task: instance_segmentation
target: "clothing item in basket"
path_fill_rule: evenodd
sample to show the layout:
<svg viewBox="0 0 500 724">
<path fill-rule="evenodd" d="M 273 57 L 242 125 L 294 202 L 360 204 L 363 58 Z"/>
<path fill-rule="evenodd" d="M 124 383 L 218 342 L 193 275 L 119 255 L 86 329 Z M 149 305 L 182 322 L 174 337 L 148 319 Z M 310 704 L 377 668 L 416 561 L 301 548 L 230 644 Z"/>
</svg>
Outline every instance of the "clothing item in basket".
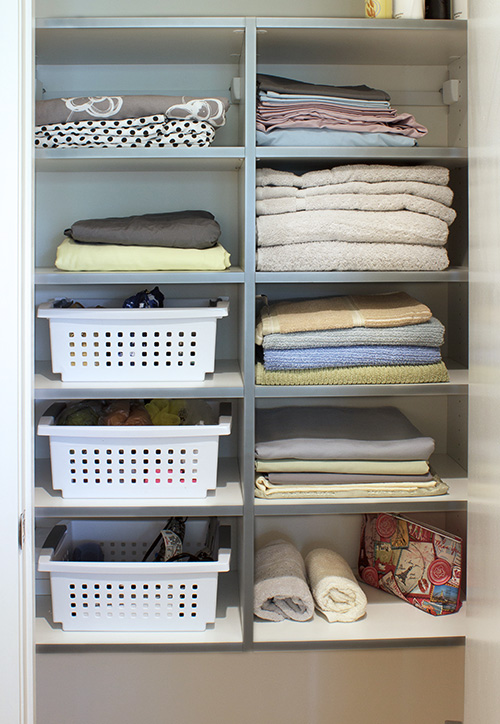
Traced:
<svg viewBox="0 0 500 724">
<path fill-rule="evenodd" d="M 109 426 L 123 425 L 128 426 L 140 426 L 153 424 L 149 414 L 142 401 L 136 400 L 129 401 L 125 400 L 114 400 L 103 404 L 103 409 L 98 421 L 98 425 Z"/>
<path fill-rule="evenodd" d="M 326 617 L 329 622 L 354 622 L 366 614 L 367 597 L 357 581 L 347 561 L 335 551 L 324 548 L 316 548 L 309 552 L 305 559 L 307 579 L 312 592 L 316 608 Z"/>
<path fill-rule="evenodd" d="M 153 399 L 146 403 L 146 408 L 154 425 L 195 425 L 202 424 L 211 425 L 217 423 L 217 416 L 210 404 L 203 400 L 177 400 Z"/>
<path fill-rule="evenodd" d="M 300 385 L 336 385 L 359 384 L 413 384 L 446 382 L 450 380 L 444 362 L 439 363 L 424 365 L 367 366 L 340 368 L 333 368 L 311 369 L 284 371 L 267 371 L 261 363 L 256 363 L 256 385 Z"/>
<path fill-rule="evenodd" d="M 230 255 L 222 245 L 218 244 L 206 249 L 187 249 L 167 247 L 108 244 L 85 244 L 76 242 L 66 237 L 57 248 L 55 266 L 59 269 L 67 271 L 150 271 L 154 270 L 165 271 L 222 271 L 230 266 Z"/>
<path fill-rule="evenodd" d="M 177 121 L 169 120 L 162 122 L 156 115 L 152 117 L 122 121 L 81 121 L 75 124 L 55 124 L 51 126 L 36 126 L 35 131 L 35 148 L 81 148 L 85 147 L 104 148 L 136 148 L 192 146 L 203 147 L 209 146 L 215 135 L 215 129 L 210 124 L 199 121 Z"/>
<path fill-rule="evenodd" d="M 298 406 L 287 406 L 268 409 L 258 409 L 256 413 L 255 453 L 258 458 L 333 459 L 356 460 L 410 460 L 427 459 L 434 452 L 435 444 L 431 437 L 423 435 L 400 410 L 392 406 L 374 407 Z"/>
<path fill-rule="evenodd" d="M 117 95 L 113 96 L 104 96 L 61 98 L 37 101 L 35 107 L 35 121 L 37 126 L 58 123 L 66 123 L 84 120 L 106 119 L 121 120 L 156 115 L 169 119 L 204 121 L 215 127 L 224 126 L 226 113 L 230 104 L 227 97 L 202 97 L 158 95 Z"/>
<path fill-rule="evenodd" d="M 217 243 L 221 233 L 221 229 L 213 214 L 203 210 L 185 210 L 182 211 L 85 220 L 76 221 L 64 232 L 65 236 L 79 242 L 145 246 L 153 246 L 202 249 L 212 247 Z"/>
<path fill-rule="evenodd" d="M 336 147 L 407 147 L 416 145 L 416 139 L 406 136 L 390 133 L 344 131 L 325 128 L 290 128 L 278 128 L 265 132 L 256 130 L 256 140 L 258 146 L 313 146 Z"/>
<path fill-rule="evenodd" d="M 354 145 L 353 133 L 364 137 L 377 136 L 372 145 L 380 145 L 380 136 L 408 137 L 411 144 L 428 132 L 424 125 L 419 124 L 411 114 L 398 112 L 390 106 L 390 97 L 386 92 L 364 86 L 342 87 L 319 85 L 273 76 L 257 74 L 257 102 L 256 115 L 257 143 L 264 145 L 319 145 L 322 140 L 304 136 L 304 132 L 311 130 L 325 131 L 324 136 L 331 132 L 337 134 L 326 141 L 324 145 Z M 289 130 L 303 133 L 290 140 L 285 134 Z M 362 145 L 370 145 L 370 140 L 365 138 Z M 270 134 L 275 134 L 271 140 L 266 137 Z M 350 138 L 341 138 L 344 133 Z M 385 141 L 385 145 L 391 145 L 390 141 Z"/>
<path fill-rule="evenodd" d="M 217 415 L 209 403 L 202 400 L 176 400 L 154 399 L 145 402 L 141 400 L 85 400 L 67 404 L 57 415 L 55 425 L 117 426 L 124 425 L 130 426 L 155 425 L 165 426 L 174 425 L 209 425 L 217 423 Z"/>
<path fill-rule="evenodd" d="M 272 621 L 281 621 L 287 619 L 298 621 L 305 621 L 312 618 L 314 610 L 314 601 L 306 580 L 305 564 L 301 554 L 293 544 L 287 541 L 278 539 L 258 549 L 255 558 L 254 605 L 254 614 L 260 618 Z"/>
<path fill-rule="evenodd" d="M 315 299 L 284 301 L 264 304 L 260 311 L 256 331 L 256 343 L 261 344 L 265 336 L 270 334 L 333 329 L 346 329 L 354 327 L 396 327 L 425 322 L 431 319 L 432 313 L 428 307 L 405 292 L 391 292 L 379 294 L 324 297 Z"/>
<path fill-rule="evenodd" d="M 152 291 L 144 290 L 129 297 L 124 301 L 122 307 L 125 308 L 163 308 L 164 296 L 157 286 Z"/>
<path fill-rule="evenodd" d="M 361 578 L 365 583 L 390 593 L 433 615 L 449 614 L 459 611 L 462 563 L 462 542 L 459 537 L 430 526 L 417 523 L 400 516 L 386 513 L 364 515 L 358 566 Z"/>
<path fill-rule="evenodd" d="M 272 481 L 270 475 L 258 475 L 255 480 L 255 497 L 263 499 L 306 499 L 329 498 L 384 498 L 421 497 L 443 495 L 448 492 L 449 486 L 436 475 L 432 476 L 429 481 L 413 482 L 408 480 L 399 482 L 391 480 L 399 476 L 384 476 L 383 482 L 337 483 L 317 483 L 312 476 L 308 475 L 308 482 L 300 483 L 291 482 L 287 484 L 283 482 L 277 484 Z"/>
</svg>

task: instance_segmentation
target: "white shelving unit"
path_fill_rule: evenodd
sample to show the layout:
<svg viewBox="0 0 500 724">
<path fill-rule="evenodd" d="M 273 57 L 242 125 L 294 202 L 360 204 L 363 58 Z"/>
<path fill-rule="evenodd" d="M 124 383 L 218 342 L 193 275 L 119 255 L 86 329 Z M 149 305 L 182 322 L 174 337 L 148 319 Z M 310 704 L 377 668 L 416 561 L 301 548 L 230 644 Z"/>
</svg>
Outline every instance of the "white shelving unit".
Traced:
<svg viewBox="0 0 500 724">
<path fill-rule="evenodd" d="M 138 385 L 62 383 L 50 370 L 46 322 L 36 321 L 34 396 L 36 416 L 53 401 L 86 398 L 180 397 L 233 400 L 234 426 L 230 441 L 223 441 L 218 489 L 203 501 L 96 502 L 65 500 L 51 490 L 46 449 L 36 441 L 34 507 L 40 530 L 62 517 L 164 517 L 171 514 L 214 515 L 230 519 L 236 532 L 232 574 L 221 581 L 218 619 L 214 627 L 201 634 L 96 634 L 64 632 L 50 621 L 50 600 L 41 586 L 34 639 L 39 646 L 138 644 L 182 649 L 287 648 L 318 648 L 464 641 L 465 605 L 458 614 L 436 618 L 371 588 L 366 619 L 349 625 L 328 624 L 318 616 L 306 624 L 253 621 L 253 554 L 261 539 L 280 529 L 306 548 L 319 535 L 329 542 L 332 520 L 346 526 L 347 556 L 355 566 L 355 544 L 361 513 L 380 510 L 437 516 L 442 525 L 464 532 L 467 503 L 468 289 L 467 239 L 466 23 L 461 21 L 377 21 L 337 18 L 45 18 L 36 21 L 37 76 L 45 90 L 44 98 L 110 93 L 171 93 L 227 95 L 233 78 L 241 78 L 243 97 L 229 111 L 227 125 L 218 131 L 214 145 L 206 149 L 46 149 L 35 152 L 36 200 L 34 295 L 36 304 L 55 296 L 124 298 L 140 288 L 158 284 L 167 296 L 230 296 L 230 320 L 224 320 L 217 335 L 216 371 L 201 384 Z M 299 171 L 358 162 L 440 164 L 450 168 L 458 218 L 451 228 L 449 249 L 452 265 L 444 272 L 255 273 L 255 168 L 268 166 Z M 449 383 L 418 385 L 311 387 L 263 387 L 254 385 L 254 332 L 256 295 L 266 294 L 271 300 L 336 293 L 388 291 L 403 288 L 430 305 L 447 330 L 445 353 L 450 371 Z M 451 487 L 448 496 L 386 500 L 265 501 L 253 499 L 254 409 L 306 401 L 318 402 L 322 397 L 330 404 L 395 404 L 425 433 L 434 435 L 437 445 L 434 466 Z M 256 148 L 254 139 L 256 71 L 316 82 L 371 85 L 388 91 L 399 110 L 411 112 L 430 129 L 421 146 L 409 149 Z M 232 267 L 224 272 L 147 272 L 105 273 L 61 272 L 52 265 L 64 229 L 77 219 L 202 207 L 214 213 L 222 228 L 221 242 L 231 254 Z M 462 96 L 455 106 L 444 106 L 440 90 L 447 77 L 460 79 Z"/>
</svg>

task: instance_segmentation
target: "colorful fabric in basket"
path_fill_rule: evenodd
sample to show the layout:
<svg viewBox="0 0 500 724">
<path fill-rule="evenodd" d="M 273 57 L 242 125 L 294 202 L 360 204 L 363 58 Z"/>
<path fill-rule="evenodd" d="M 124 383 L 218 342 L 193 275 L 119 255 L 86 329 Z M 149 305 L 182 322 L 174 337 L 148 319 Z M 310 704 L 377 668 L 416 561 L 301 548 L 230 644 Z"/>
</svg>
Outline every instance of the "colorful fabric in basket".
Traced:
<svg viewBox="0 0 500 724">
<path fill-rule="evenodd" d="M 435 616 L 453 613 L 459 610 L 462 567 L 462 540 L 458 537 L 429 526 L 416 523 L 401 516 L 382 513 L 364 515 L 359 560 L 359 572 L 362 580 L 367 584 L 390 593 Z"/>
</svg>

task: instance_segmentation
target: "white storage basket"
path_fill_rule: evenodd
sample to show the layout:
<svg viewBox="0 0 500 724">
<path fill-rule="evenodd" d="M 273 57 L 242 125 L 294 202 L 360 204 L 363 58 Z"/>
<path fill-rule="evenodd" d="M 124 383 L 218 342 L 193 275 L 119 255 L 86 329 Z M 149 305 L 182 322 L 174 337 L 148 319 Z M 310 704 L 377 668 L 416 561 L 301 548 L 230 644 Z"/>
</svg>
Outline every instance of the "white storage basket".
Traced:
<svg viewBox="0 0 500 724">
<path fill-rule="evenodd" d="M 204 381 L 205 375 L 214 371 L 217 320 L 228 315 L 229 305 L 228 300 L 219 300 L 213 304 L 208 300 L 195 300 L 178 302 L 166 301 L 169 307 L 148 309 L 128 308 L 93 308 L 99 301 L 89 301 L 90 308 L 54 308 L 54 300 L 38 306 L 38 317 L 49 319 L 52 369 L 53 373 L 60 373 L 63 381 L 82 382 L 151 382 Z"/>
<path fill-rule="evenodd" d="M 218 548 L 217 560 L 196 562 L 141 562 L 144 555 L 164 525 L 164 521 L 102 521 L 82 520 L 64 522 L 54 528 L 45 543 L 39 557 L 38 569 L 50 574 L 53 622 L 61 623 L 64 630 L 73 631 L 204 631 L 208 623 L 215 623 L 218 579 L 218 573 L 230 570 L 230 548 Z M 183 551 L 195 554 L 203 547 L 208 527 L 208 519 L 187 519 Z M 90 541 L 98 543 L 105 557 L 103 562 L 75 562 L 70 560 L 74 546 Z M 229 527 L 222 527 L 220 533 L 229 533 Z"/>
<path fill-rule="evenodd" d="M 143 426 L 56 426 L 52 415 L 41 417 L 37 432 L 49 437 L 53 489 L 61 490 L 63 498 L 100 499 L 144 499 L 205 498 L 208 491 L 216 489 L 217 479 L 219 436 L 231 434 L 231 415 L 220 415 L 217 425 Z"/>
</svg>

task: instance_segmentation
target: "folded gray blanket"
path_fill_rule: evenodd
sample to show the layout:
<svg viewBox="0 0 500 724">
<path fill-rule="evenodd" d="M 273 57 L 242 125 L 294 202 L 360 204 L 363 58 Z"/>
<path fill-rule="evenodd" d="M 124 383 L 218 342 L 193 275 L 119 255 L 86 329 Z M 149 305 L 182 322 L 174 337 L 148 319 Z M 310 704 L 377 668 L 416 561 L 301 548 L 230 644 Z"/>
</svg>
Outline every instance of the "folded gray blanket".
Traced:
<svg viewBox="0 0 500 724">
<path fill-rule="evenodd" d="M 262 345 L 264 349 L 301 349 L 327 347 L 341 347 L 359 345 L 409 345 L 433 347 L 440 347 L 444 342 L 445 329 L 443 324 L 433 316 L 429 321 L 402 327 L 390 327 L 380 328 L 358 327 L 346 329 L 333 329 L 283 334 L 268 334 L 263 339 Z"/>
<path fill-rule="evenodd" d="M 446 243 L 449 231 L 447 223 L 435 217 L 406 210 L 396 211 L 324 210 L 317 210 L 262 216 L 257 217 L 257 243 L 259 247 L 281 245 L 291 245 L 308 242 L 329 241 L 387 243 L 420 244 L 434 246 L 442 246 Z"/>
<path fill-rule="evenodd" d="M 330 368 L 342 368 L 363 365 L 377 366 L 431 364 L 441 362 L 441 354 L 439 348 L 429 347 L 374 344 L 376 345 L 337 347 L 326 347 L 302 349 L 288 349 L 284 350 L 264 349 L 263 360 L 265 369 L 269 371 Z"/>
<path fill-rule="evenodd" d="M 274 472 L 265 475 L 269 484 L 276 486 L 282 485 L 286 487 L 312 485 L 336 485 L 338 486 L 348 484 L 379 484 L 379 486 L 403 483 L 407 484 L 424 483 L 430 483 L 434 478 L 432 473 L 417 475 L 410 475 L 355 473 L 333 473 L 305 472 Z"/>
<path fill-rule="evenodd" d="M 343 210 L 379 211 L 396 211 L 405 210 L 428 215 L 438 218 L 450 225 L 456 219 L 456 212 L 447 206 L 438 202 L 409 194 L 327 194 L 311 195 L 303 198 L 289 197 L 256 200 L 256 210 L 257 216 L 265 215 L 290 214 L 299 211 Z"/>
<path fill-rule="evenodd" d="M 283 540 L 276 540 L 257 550 L 255 558 L 254 612 L 259 618 L 275 621 L 287 619 L 298 621 L 305 621 L 313 617 L 314 607 L 314 601 L 306 580 L 304 559 L 294 545 Z"/>
<path fill-rule="evenodd" d="M 381 407 L 290 406 L 256 410 L 255 453 L 258 458 L 273 459 L 334 460 L 428 460 L 435 448 L 435 442 L 431 437 L 423 435 L 398 408 L 387 406 Z"/>
<path fill-rule="evenodd" d="M 63 122 L 71 122 L 88 119 L 93 120 L 105 119 L 118 120 L 144 116 L 158 115 L 168 119 L 180 119 L 204 121 L 215 127 L 225 125 L 225 114 L 229 107 L 229 100 L 224 97 L 213 97 L 205 98 L 186 96 L 152 95 L 116 95 L 104 96 L 61 98 L 37 101 L 35 105 L 36 126 Z"/>
<path fill-rule="evenodd" d="M 367 100 L 378 100 L 389 101 L 390 97 L 387 92 L 364 85 L 350 86 L 339 86 L 319 84 L 315 84 L 272 75 L 259 73 L 257 76 L 257 85 L 259 91 L 268 91 L 284 93 L 331 96 L 341 98 L 353 98 Z"/>
<path fill-rule="evenodd" d="M 189 210 L 176 212 L 137 215 L 126 217 L 113 217 L 101 219 L 81 220 L 73 223 L 71 227 L 64 232 L 66 236 L 80 242 L 144 246 L 153 246 L 201 249 L 213 247 L 218 241 L 221 231 L 219 225 L 211 213 L 203 210 Z"/>
<path fill-rule="evenodd" d="M 258 186 L 291 186 L 299 188 L 305 188 L 358 181 L 373 183 L 388 181 L 404 182 L 415 181 L 440 185 L 447 185 L 449 181 L 449 171 L 446 167 L 434 166 L 394 166 L 387 164 L 353 164 L 307 172 L 301 175 L 286 171 L 276 170 L 268 168 L 257 169 L 256 182 Z"/>
<path fill-rule="evenodd" d="M 310 188 L 299 188 L 292 186 L 269 185 L 256 187 L 256 200 L 283 198 L 293 198 L 304 199 L 310 196 L 324 195 L 355 194 L 381 194 L 385 195 L 394 194 L 409 194 L 438 202 L 447 206 L 451 205 L 454 195 L 452 190 L 449 186 L 415 181 L 387 181 L 379 182 L 354 181 L 341 183 L 329 184 L 321 186 L 314 186 Z"/>
<path fill-rule="evenodd" d="M 257 248 L 256 267 L 258 271 L 272 272 L 291 271 L 440 271 L 449 267 L 449 259 L 446 249 L 442 246 L 432 246 L 421 244 L 379 243 L 336 241 L 317 241 L 294 244 L 285 244 Z"/>
</svg>

